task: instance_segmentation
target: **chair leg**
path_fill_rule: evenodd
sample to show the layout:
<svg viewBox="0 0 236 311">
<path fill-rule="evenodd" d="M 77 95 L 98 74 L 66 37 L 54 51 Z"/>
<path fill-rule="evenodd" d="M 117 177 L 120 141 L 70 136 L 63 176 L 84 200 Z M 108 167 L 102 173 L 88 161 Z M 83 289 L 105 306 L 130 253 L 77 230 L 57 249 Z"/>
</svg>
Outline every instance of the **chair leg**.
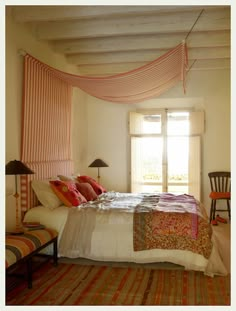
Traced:
<svg viewBox="0 0 236 311">
<path fill-rule="evenodd" d="M 227 201 L 227 206 L 229 218 L 229 220 L 231 220 L 231 216 L 230 203 L 228 199 Z"/>
<path fill-rule="evenodd" d="M 32 257 L 30 257 L 27 261 L 27 272 L 28 288 L 31 289 L 32 287 Z"/>
<path fill-rule="evenodd" d="M 210 224 L 213 216 L 213 207 L 214 209 L 213 203 L 213 199 L 211 202 L 210 216 Z"/>
<path fill-rule="evenodd" d="M 53 244 L 53 262 L 54 266 L 57 266 L 58 264 L 58 254 L 57 243 L 58 243 L 56 238 Z"/>
<path fill-rule="evenodd" d="M 213 200 L 213 219 L 215 219 L 216 205 L 216 200 Z"/>
</svg>

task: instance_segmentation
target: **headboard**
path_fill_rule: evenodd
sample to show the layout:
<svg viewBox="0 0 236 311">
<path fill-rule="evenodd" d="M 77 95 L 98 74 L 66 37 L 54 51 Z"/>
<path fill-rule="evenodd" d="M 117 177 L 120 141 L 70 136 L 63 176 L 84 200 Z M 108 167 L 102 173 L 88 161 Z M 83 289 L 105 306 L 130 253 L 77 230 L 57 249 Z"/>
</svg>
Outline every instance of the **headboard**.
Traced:
<svg viewBox="0 0 236 311">
<path fill-rule="evenodd" d="M 74 170 L 73 165 L 73 160 L 66 160 L 62 161 L 52 161 L 36 163 L 27 163 L 25 164 L 34 171 L 34 175 L 25 175 L 21 176 L 21 210 L 23 214 L 29 209 L 39 204 L 38 200 L 31 186 L 31 182 L 36 179 L 41 180 L 47 179 L 56 178 L 58 174 L 69 176 L 73 175 Z"/>
<path fill-rule="evenodd" d="M 37 199 L 31 187 L 31 181 L 34 179 L 46 179 L 54 177 L 59 174 L 72 175 L 73 171 L 73 162 L 71 156 L 71 118 L 72 96 L 72 87 L 65 81 L 48 71 L 46 67 L 39 61 L 27 54 L 24 58 L 24 77 L 22 111 L 22 128 L 21 151 L 21 161 L 23 162 L 34 171 L 34 175 L 21 176 L 21 208 L 23 213 L 37 204 Z"/>
</svg>

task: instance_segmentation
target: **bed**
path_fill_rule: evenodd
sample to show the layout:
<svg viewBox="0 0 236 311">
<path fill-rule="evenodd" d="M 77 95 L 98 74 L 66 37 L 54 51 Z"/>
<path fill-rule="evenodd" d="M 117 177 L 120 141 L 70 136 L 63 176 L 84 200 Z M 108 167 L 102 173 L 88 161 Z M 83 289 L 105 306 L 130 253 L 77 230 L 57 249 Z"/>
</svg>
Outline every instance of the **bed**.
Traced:
<svg viewBox="0 0 236 311">
<path fill-rule="evenodd" d="M 76 206 L 70 206 L 56 203 L 60 206 L 50 206 L 52 199 L 48 202 L 32 208 L 25 214 L 24 222 L 37 221 L 58 231 L 58 241 L 59 257 L 77 258 L 78 257 L 102 261 L 129 262 L 141 263 L 168 262 L 181 265 L 186 269 L 200 271 L 209 276 L 220 275 L 227 275 L 227 271 L 220 255 L 216 238 L 209 223 L 203 206 L 191 196 L 187 195 L 176 196 L 171 194 L 121 193 L 112 191 L 108 192 L 103 191 L 92 200 L 83 202 Z M 54 191 L 58 198 L 62 198 Z M 41 198 L 38 192 L 37 197 Z"/>
</svg>

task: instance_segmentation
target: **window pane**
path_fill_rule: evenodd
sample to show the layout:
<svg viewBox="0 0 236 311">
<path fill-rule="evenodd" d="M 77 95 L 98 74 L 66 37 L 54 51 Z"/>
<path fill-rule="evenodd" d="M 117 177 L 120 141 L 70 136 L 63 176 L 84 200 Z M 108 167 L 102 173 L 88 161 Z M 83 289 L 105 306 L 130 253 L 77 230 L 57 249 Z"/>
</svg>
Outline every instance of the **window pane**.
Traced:
<svg viewBox="0 0 236 311">
<path fill-rule="evenodd" d="M 186 185 L 168 185 L 168 192 L 176 195 L 185 194 L 189 194 L 189 189 L 187 188 L 190 188 Z"/>
<path fill-rule="evenodd" d="M 157 134 L 161 134 L 162 125 L 161 124 L 162 120 L 161 119 L 161 114 L 155 114 L 145 115 L 140 113 L 134 112 L 130 112 L 129 122 L 129 126 L 130 134 L 133 135 Z"/>
<path fill-rule="evenodd" d="M 143 132 L 143 133 L 148 134 L 160 134 L 161 132 L 161 115 L 159 114 L 155 115 L 144 115 Z"/>
<path fill-rule="evenodd" d="M 131 188 L 133 192 L 142 191 L 142 186 L 146 183 L 162 183 L 162 137 L 132 137 L 131 144 L 132 151 L 131 172 L 131 179 L 132 183 Z"/>
<path fill-rule="evenodd" d="M 188 175 L 189 143 L 189 138 L 187 137 L 169 137 L 167 141 L 167 146 L 168 154 L 167 158 L 168 164 L 168 183 L 175 183 L 178 188 L 178 183 L 188 183 Z"/>
<path fill-rule="evenodd" d="M 189 112 L 171 112 L 169 113 L 168 114 L 167 131 L 167 135 L 188 135 L 189 133 Z"/>
<path fill-rule="evenodd" d="M 150 193 L 161 193 L 162 191 L 162 186 L 160 185 L 142 185 L 141 188 L 141 192 Z"/>
<path fill-rule="evenodd" d="M 162 138 L 152 138 L 148 137 L 150 138 L 143 138 L 142 141 L 142 156 L 143 176 L 143 181 L 146 182 L 162 182 Z"/>
</svg>

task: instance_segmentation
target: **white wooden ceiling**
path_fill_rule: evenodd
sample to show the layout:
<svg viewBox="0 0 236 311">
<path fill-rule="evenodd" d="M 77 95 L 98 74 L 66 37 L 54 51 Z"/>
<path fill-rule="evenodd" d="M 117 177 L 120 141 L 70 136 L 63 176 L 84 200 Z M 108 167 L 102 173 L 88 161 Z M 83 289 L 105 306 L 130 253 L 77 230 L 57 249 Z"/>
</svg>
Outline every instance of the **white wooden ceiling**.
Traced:
<svg viewBox="0 0 236 311">
<path fill-rule="evenodd" d="M 162 6 L 145 6 L 141 5 L 133 6 L 104 6 L 13 6 L 11 10 L 14 20 L 18 23 L 27 23 L 37 40 L 49 42 L 53 50 L 66 56 L 68 62 L 77 65 L 81 74 L 95 76 L 110 75 L 128 71 L 143 65 L 155 59 L 185 39 L 188 47 L 189 63 L 191 70 L 221 69 L 230 68 L 230 24 L 230 6 Z"/>
</svg>

